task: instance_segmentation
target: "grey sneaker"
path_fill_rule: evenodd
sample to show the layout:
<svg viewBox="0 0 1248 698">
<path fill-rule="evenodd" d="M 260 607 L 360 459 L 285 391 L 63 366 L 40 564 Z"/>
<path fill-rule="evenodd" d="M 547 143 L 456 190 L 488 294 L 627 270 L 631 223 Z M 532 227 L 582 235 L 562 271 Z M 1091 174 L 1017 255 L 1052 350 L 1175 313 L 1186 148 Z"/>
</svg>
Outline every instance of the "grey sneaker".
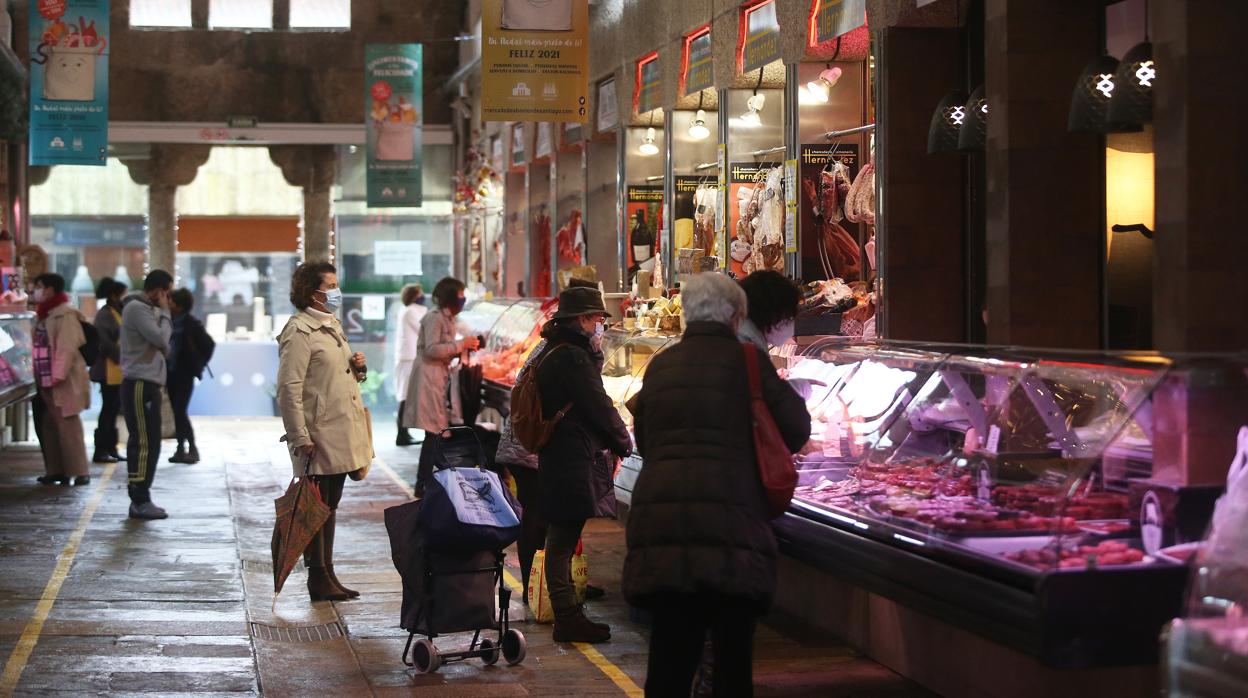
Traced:
<svg viewBox="0 0 1248 698">
<path fill-rule="evenodd" d="M 131 503 L 129 510 L 129 518 L 148 520 L 163 519 L 168 517 L 167 512 L 150 501 L 140 504 Z"/>
</svg>

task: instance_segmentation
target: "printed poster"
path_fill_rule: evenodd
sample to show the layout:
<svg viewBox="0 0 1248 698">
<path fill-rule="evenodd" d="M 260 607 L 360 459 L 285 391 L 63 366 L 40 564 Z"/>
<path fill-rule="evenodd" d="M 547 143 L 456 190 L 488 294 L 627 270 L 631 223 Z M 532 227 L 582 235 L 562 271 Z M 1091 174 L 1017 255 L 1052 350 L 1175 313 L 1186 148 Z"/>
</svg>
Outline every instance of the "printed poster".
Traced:
<svg viewBox="0 0 1248 698">
<path fill-rule="evenodd" d="M 765 185 L 761 182 L 756 182 L 761 172 L 783 166 L 778 162 L 754 162 L 735 162 L 730 166 L 728 179 L 727 230 L 728 250 L 732 250 L 732 244 L 736 239 L 736 230 L 755 188 Z M 728 268 L 739 278 L 744 278 L 743 264 L 729 254 L 724 256 L 728 263 Z"/>
<path fill-rule="evenodd" d="M 368 44 L 365 49 L 365 68 L 367 152 L 367 204 L 371 207 L 418 207 L 422 205 L 423 83 L 422 46 L 418 44 Z"/>
<path fill-rule="evenodd" d="M 107 156 L 109 87 L 108 64 L 110 32 L 109 17 L 109 0 L 29 0 L 30 94 L 29 165 L 105 165 Z"/>
<path fill-rule="evenodd" d="M 627 232 L 626 257 L 629 281 L 630 285 L 638 270 L 654 271 L 655 260 L 660 250 L 659 224 L 664 198 L 662 185 L 628 185 L 626 190 L 627 200 L 626 212 L 627 218 Z"/>
<path fill-rule="evenodd" d="M 484 0 L 482 11 L 482 114 L 485 121 L 587 122 L 588 118 L 588 0 Z"/>
</svg>

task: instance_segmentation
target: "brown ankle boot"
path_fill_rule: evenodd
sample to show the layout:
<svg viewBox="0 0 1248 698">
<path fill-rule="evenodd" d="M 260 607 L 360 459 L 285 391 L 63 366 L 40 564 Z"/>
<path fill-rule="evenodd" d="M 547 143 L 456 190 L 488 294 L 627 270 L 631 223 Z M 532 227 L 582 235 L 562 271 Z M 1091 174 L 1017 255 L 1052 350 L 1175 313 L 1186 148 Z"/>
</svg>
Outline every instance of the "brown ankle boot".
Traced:
<svg viewBox="0 0 1248 698">
<path fill-rule="evenodd" d="M 352 597 L 335 584 L 327 572 L 324 562 L 324 539 L 323 532 L 318 532 L 309 543 L 304 552 L 304 561 L 307 568 L 307 586 L 311 600 L 315 601 L 328 600 L 333 601 L 346 600 Z"/>
<path fill-rule="evenodd" d="M 580 642 L 593 644 L 607 641 L 611 638 L 609 626 L 593 623 L 585 616 L 580 608 L 574 608 L 573 610 L 563 613 L 556 611 L 553 634 L 553 640 L 557 642 Z"/>
<path fill-rule="evenodd" d="M 322 529 L 323 553 L 325 569 L 332 583 L 351 598 L 358 598 L 361 593 L 343 585 L 336 576 L 333 562 L 336 521 L 336 512 L 331 512 Z"/>
</svg>

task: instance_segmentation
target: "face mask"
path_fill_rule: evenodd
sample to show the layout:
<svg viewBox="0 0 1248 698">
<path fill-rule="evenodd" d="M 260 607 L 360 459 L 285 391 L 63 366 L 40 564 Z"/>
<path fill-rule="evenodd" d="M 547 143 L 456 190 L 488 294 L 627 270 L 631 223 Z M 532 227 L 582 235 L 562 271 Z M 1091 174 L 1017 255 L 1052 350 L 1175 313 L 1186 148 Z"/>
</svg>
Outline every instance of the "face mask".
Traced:
<svg viewBox="0 0 1248 698">
<path fill-rule="evenodd" d="M 605 325 L 601 322 L 596 322 L 595 325 L 594 336 L 597 338 L 601 338 L 605 332 Z"/>
<path fill-rule="evenodd" d="M 324 307 L 331 313 L 335 313 L 342 306 L 342 294 L 341 289 L 334 288 L 322 292 L 326 297 L 323 303 Z"/>
<path fill-rule="evenodd" d="M 768 344 L 772 347 L 780 347 L 789 341 L 794 335 L 794 320 L 787 320 L 779 323 L 765 333 L 765 338 Z"/>
<path fill-rule="evenodd" d="M 422 306 L 426 306 L 426 297 L 422 295 L 414 299 L 414 304 Z"/>
<path fill-rule="evenodd" d="M 456 299 L 451 305 L 450 308 L 453 312 L 457 314 L 461 312 L 464 308 L 466 304 L 466 298 L 461 297 Z"/>
</svg>

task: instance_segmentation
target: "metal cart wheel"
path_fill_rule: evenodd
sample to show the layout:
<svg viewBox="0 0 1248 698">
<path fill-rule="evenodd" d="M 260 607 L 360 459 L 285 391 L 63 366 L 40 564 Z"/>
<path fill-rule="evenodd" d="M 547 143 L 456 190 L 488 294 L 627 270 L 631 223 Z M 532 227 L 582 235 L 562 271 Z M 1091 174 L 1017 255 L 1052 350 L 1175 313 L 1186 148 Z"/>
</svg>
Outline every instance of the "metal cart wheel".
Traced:
<svg viewBox="0 0 1248 698">
<path fill-rule="evenodd" d="M 427 639 L 420 639 L 413 644 L 412 651 L 412 660 L 417 672 L 423 674 L 436 672 L 441 664 L 441 658 L 436 648 L 431 640 Z"/>
<path fill-rule="evenodd" d="M 492 641 L 488 639 L 482 639 L 478 648 L 485 653 L 481 657 L 484 665 L 494 665 L 499 661 L 500 655 L 500 649 L 494 645 Z"/>
<path fill-rule="evenodd" d="M 515 629 L 508 629 L 504 635 L 501 642 L 501 646 L 503 656 L 509 666 L 514 666 L 520 664 L 524 659 L 526 655 L 526 641 L 523 633 Z"/>
</svg>

